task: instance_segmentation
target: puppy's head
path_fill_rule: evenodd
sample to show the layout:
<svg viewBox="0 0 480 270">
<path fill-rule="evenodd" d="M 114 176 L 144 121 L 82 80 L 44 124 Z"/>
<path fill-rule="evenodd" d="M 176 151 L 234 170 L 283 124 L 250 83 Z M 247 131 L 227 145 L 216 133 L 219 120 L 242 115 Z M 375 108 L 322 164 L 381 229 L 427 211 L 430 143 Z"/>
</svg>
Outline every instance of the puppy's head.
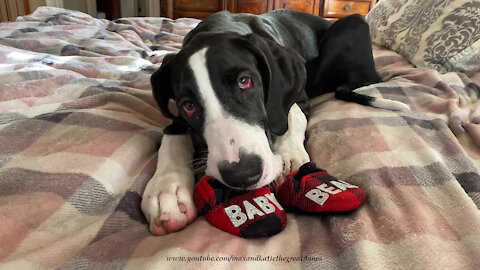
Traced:
<svg viewBox="0 0 480 270">
<path fill-rule="evenodd" d="M 230 187 L 248 189 L 254 189 L 268 184 L 277 178 L 283 169 L 283 163 L 280 156 L 276 154 L 273 148 L 272 137 L 285 134 L 288 128 L 287 120 L 289 109 L 303 90 L 306 78 L 303 60 L 296 52 L 282 47 L 273 41 L 262 38 L 254 34 L 243 36 L 232 33 L 213 34 L 209 33 L 199 33 L 192 38 L 178 54 L 166 56 L 160 69 L 153 74 L 151 80 L 154 96 L 163 114 L 171 118 L 175 122 L 188 126 L 205 139 L 208 149 L 206 174 L 214 177 Z"/>
</svg>

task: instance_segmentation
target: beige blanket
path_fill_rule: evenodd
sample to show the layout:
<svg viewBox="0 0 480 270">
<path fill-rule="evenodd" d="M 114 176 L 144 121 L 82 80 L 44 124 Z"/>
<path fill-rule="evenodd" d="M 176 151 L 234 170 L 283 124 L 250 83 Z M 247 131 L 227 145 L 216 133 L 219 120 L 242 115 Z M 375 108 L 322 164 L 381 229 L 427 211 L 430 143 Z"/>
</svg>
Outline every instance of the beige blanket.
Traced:
<svg viewBox="0 0 480 270">
<path fill-rule="evenodd" d="M 360 92 L 403 102 L 411 106 L 411 112 L 394 112 L 336 100 L 330 93 L 313 99 L 306 145 L 313 161 L 339 178 L 366 189 L 369 198 L 361 208 L 349 214 L 288 215 L 288 224 L 284 231 L 273 237 L 249 240 L 230 235 L 211 226 L 201 217 L 183 231 L 162 237 L 151 236 L 140 208 L 141 195 L 156 166 L 157 152 L 167 120 L 160 113 L 152 97 L 149 76 L 159 66 L 164 55 L 180 48 L 183 36 L 199 22 L 191 19 L 128 18 L 111 21 L 94 19 L 86 14 L 51 8 L 40 8 L 30 16 L 20 17 L 16 22 L 0 24 L 0 269 L 224 269 L 228 267 L 239 269 L 474 269 L 480 265 L 480 133 L 476 132 L 478 124 L 479 73 L 454 73 L 440 74 L 434 71 L 414 68 L 398 54 L 381 48 L 374 48 L 376 64 L 384 82 L 364 88 Z"/>
</svg>

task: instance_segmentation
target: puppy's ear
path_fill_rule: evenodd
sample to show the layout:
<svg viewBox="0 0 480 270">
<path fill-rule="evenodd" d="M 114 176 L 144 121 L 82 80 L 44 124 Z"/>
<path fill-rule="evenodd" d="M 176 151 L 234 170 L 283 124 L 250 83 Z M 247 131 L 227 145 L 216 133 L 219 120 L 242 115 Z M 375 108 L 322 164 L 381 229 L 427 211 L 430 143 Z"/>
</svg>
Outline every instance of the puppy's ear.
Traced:
<svg viewBox="0 0 480 270">
<path fill-rule="evenodd" d="M 171 65 L 174 58 L 176 54 L 169 54 L 164 57 L 161 67 L 151 76 L 151 82 L 153 95 L 163 115 L 173 120 L 173 123 L 164 129 L 164 134 L 183 134 L 187 131 L 188 127 L 184 119 L 178 116 L 178 109 L 175 100 L 175 96 L 172 88 L 170 79 L 171 77 Z"/>
<path fill-rule="evenodd" d="M 276 135 L 282 135 L 288 130 L 288 114 L 291 106 L 297 101 L 305 87 L 306 79 L 306 72 L 303 58 L 295 51 L 281 46 L 276 42 L 259 36 L 255 34 L 246 35 L 250 48 L 257 59 L 264 86 L 266 106 L 266 110 L 271 130 Z"/>
<path fill-rule="evenodd" d="M 165 116 L 174 120 L 178 118 L 178 111 L 176 107 L 174 94 L 173 90 L 171 86 L 170 78 L 171 74 L 170 69 L 171 63 L 175 56 L 173 53 L 165 55 L 161 67 L 151 75 L 151 82 L 153 95 L 161 111 Z"/>
</svg>

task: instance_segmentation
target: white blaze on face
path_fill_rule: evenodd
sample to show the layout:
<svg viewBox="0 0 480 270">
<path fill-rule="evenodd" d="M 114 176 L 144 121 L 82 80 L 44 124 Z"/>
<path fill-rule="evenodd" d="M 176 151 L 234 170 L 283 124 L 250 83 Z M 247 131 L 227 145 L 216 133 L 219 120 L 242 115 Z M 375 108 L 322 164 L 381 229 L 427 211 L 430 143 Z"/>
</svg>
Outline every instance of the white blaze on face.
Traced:
<svg viewBox="0 0 480 270">
<path fill-rule="evenodd" d="M 281 172 L 283 168 L 282 158 L 271 151 L 267 137 L 264 130 L 257 125 L 252 125 L 234 117 L 225 110 L 216 95 L 212 85 L 207 67 L 206 58 L 208 47 L 200 50 L 191 56 L 188 63 L 193 73 L 194 78 L 197 84 L 205 115 L 204 130 L 204 135 L 208 148 L 208 153 L 206 174 L 212 176 L 225 183 L 222 178 L 218 169 L 218 165 L 221 161 L 238 162 L 240 148 L 244 148 L 249 154 L 255 154 L 261 157 L 264 165 L 262 175 L 258 184 L 249 188 L 255 188 L 263 186 L 273 181 Z"/>
</svg>

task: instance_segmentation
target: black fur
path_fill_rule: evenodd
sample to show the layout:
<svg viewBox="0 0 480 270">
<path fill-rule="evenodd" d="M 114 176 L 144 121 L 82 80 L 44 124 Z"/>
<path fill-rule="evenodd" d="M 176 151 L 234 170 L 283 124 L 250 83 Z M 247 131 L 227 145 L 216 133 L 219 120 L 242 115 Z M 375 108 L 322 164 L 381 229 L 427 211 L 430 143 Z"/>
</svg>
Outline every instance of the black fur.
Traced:
<svg viewBox="0 0 480 270">
<path fill-rule="evenodd" d="M 209 75 L 217 96 L 229 113 L 250 123 L 255 123 L 265 128 L 268 137 L 284 134 L 288 130 L 287 115 L 292 104 L 298 103 L 304 112 L 308 113 L 308 98 L 335 91 L 338 99 L 370 105 L 375 98 L 351 92 L 356 88 L 381 81 L 374 67 L 368 25 L 361 15 L 352 15 L 339 20 L 333 24 L 320 17 L 289 10 L 277 10 L 261 15 L 216 13 L 203 21 L 185 37 L 182 49 L 178 54 L 166 57 L 160 69 L 151 76 L 154 96 L 164 114 L 178 124 L 188 126 L 201 135 L 204 118 L 201 106 L 193 119 L 186 117 L 181 109 L 182 103 L 186 100 L 198 100 L 198 94 L 191 71 L 187 68 L 187 61 L 192 54 L 205 47 L 209 48 L 206 55 Z M 244 71 L 254 80 L 254 89 L 244 92 L 237 91 L 235 81 Z M 174 99 L 179 107 L 180 116 L 172 115 L 168 108 L 169 99 Z"/>
</svg>

